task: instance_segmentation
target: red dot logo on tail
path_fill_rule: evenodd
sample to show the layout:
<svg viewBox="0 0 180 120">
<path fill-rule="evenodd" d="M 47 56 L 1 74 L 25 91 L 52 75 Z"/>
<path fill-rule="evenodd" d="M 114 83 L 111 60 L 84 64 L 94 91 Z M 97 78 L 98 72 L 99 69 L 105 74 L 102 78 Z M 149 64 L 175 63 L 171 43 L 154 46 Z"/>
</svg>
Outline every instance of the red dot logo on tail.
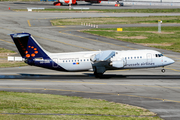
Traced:
<svg viewBox="0 0 180 120">
<path fill-rule="evenodd" d="M 30 53 L 27 51 L 25 51 L 26 56 L 27 58 L 31 57 L 35 57 L 36 55 L 37 54 L 38 54 L 37 48 L 36 48 L 33 46 L 28 46 L 28 48 L 34 50 L 32 53 Z"/>
</svg>

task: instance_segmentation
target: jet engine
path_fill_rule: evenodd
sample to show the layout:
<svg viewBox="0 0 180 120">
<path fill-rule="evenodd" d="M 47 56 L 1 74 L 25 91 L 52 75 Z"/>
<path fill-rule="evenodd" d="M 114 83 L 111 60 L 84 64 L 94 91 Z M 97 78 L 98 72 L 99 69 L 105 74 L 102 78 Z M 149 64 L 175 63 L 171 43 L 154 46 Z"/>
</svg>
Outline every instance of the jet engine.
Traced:
<svg viewBox="0 0 180 120">
<path fill-rule="evenodd" d="M 121 68 L 125 66 L 123 65 L 125 65 L 123 60 L 120 60 L 116 61 L 112 61 L 110 64 L 111 66 L 117 68 Z"/>
</svg>

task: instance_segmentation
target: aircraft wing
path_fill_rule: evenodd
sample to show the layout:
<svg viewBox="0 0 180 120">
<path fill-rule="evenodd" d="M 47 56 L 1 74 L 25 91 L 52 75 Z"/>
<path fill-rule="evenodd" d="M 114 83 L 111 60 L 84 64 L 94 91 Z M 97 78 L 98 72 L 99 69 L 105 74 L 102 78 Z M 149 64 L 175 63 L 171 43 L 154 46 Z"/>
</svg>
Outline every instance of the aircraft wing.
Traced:
<svg viewBox="0 0 180 120">
<path fill-rule="evenodd" d="M 108 50 L 110 51 L 103 51 L 97 54 L 92 55 L 91 57 L 91 61 L 93 69 L 93 71 L 99 73 L 103 73 L 107 70 L 121 68 L 123 68 L 126 63 L 124 59 L 123 58 L 119 58 L 119 55 L 116 54 L 116 51 Z"/>
<path fill-rule="evenodd" d="M 94 62 L 103 61 L 109 61 L 114 55 L 115 57 L 115 51 L 104 51 L 100 52 L 100 53 L 93 56 L 92 56 L 91 60 Z"/>
</svg>

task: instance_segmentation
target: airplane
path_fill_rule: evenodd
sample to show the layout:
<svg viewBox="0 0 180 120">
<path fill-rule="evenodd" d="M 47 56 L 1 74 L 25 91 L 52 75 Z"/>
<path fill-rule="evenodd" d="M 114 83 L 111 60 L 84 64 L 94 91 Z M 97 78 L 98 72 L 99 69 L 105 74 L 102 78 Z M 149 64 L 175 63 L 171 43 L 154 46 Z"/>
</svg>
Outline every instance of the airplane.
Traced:
<svg viewBox="0 0 180 120">
<path fill-rule="evenodd" d="M 174 63 L 174 60 L 171 59 L 165 56 L 159 52 L 154 50 L 121 50 L 123 51 L 116 50 L 94 51 L 73 52 L 63 53 L 51 53 L 43 49 L 40 45 L 33 37 L 30 33 L 16 33 L 14 34 L 10 34 L 10 35 L 14 42 L 20 54 L 25 60 L 24 62 L 30 65 L 46 68 L 61 71 L 75 72 L 78 71 L 93 71 L 95 76 L 95 77 L 99 78 L 103 77 L 103 74 L 108 70 L 113 70 L 132 69 L 153 68 L 159 67 L 163 67 L 162 72 L 165 72 L 164 66 L 166 66 Z"/>
</svg>

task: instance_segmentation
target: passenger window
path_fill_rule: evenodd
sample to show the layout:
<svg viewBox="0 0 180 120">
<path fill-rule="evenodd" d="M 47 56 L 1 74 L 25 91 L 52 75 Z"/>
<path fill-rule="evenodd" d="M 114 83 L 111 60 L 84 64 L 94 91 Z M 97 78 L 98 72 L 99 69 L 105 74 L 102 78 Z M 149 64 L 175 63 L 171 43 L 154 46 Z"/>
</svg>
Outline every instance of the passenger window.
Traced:
<svg viewBox="0 0 180 120">
<path fill-rule="evenodd" d="M 139 59 L 139 56 L 136 58 Z"/>
<path fill-rule="evenodd" d="M 142 58 L 142 56 L 139 57 Z"/>
<path fill-rule="evenodd" d="M 82 60 L 81 59 L 81 61 L 82 61 Z"/>
<path fill-rule="evenodd" d="M 73 60 L 72 61 L 73 63 Z"/>
<path fill-rule="evenodd" d="M 125 58 L 126 60 L 126 57 Z"/>
<path fill-rule="evenodd" d="M 128 58 L 129 60 L 129 57 Z"/>
<path fill-rule="evenodd" d="M 64 60 L 63 61 L 64 63 Z"/>
<path fill-rule="evenodd" d="M 136 59 L 136 57 L 133 58 Z"/>
<path fill-rule="evenodd" d="M 88 58 L 87 61 L 89 61 Z"/>
<path fill-rule="evenodd" d="M 84 60 L 85 62 L 85 59 Z"/>
<path fill-rule="evenodd" d="M 130 58 L 133 59 L 133 57 Z"/>
</svg>

